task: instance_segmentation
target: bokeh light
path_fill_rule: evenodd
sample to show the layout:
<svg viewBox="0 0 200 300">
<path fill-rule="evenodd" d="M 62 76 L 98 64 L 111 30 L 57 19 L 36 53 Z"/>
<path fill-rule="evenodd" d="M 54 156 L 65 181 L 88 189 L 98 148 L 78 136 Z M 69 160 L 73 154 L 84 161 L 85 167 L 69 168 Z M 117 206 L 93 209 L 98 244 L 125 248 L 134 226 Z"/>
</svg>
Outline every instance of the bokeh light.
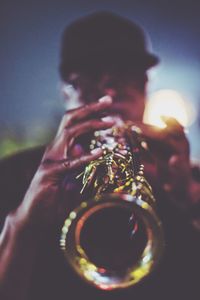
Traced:
<svg viewBox="0 0 200 300">
<path fill-rule="evenodd" d="M 159 90 L 151 94 L 147 102 L 145 111 L 144 116 L 144 122 L 153 125 L 163 128 L 167 125 L 162 121 L 162 116 L 172 117 L 176 119 L 183 127 L 188 127 L 194 122 L 196 118 L 196 114 L 194 106 L 189 102 L 178 92 L 174 90 L 166 89 L 162 89 L 164 90 Z"/>
</svg>

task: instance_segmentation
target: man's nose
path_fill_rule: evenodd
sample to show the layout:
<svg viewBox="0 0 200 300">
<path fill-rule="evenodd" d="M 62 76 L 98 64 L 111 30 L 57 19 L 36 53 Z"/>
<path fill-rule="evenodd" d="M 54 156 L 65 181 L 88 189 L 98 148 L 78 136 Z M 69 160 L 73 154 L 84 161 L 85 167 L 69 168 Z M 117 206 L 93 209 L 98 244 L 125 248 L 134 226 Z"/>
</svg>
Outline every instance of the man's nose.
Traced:
<svg viewBox="0 0 200 300">
<path fill-rule="evenodd" d="M 105 83 L 104 89 L 105 89 L 106 94 L 107 94 L 113 98 L 117 96 L 119 88 L 119 80 L 117 80 L 114 78 L 109 78 Z"/>
</svg>

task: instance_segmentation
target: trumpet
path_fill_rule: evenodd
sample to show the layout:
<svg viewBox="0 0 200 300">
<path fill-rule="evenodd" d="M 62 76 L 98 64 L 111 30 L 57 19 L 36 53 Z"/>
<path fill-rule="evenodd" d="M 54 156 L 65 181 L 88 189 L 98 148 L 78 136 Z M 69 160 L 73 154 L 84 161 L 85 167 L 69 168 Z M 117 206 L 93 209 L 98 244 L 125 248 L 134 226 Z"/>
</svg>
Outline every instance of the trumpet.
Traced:
<svg viewBox="0 0 200 300">
<path fill-rule="evenodd" d="M 156 211 L 156 201 L 151 187 L 144 175 L 144 167 L 141 161 L 141 153 L 148 150 L 148 146 L 141 133 L 141 130 L 130 122 L 127 122 L 108 130 L 95 132 L 94 137 L 91 142 L 90 148 L 93 149 L 100 147 L 104 150 L 101 157 L 89 163 L 82 174 L 83 178 L 83 186 L 81 192 L 87 200 L 82 202 L 78 207 L 71 211 L 66 219 L 62 228 L 60 240 L 60 246 L 65 258 L 79 276 L 88 283 L 97 288 L 107 291 L 127 288 L 139 282 L 149 275 L 155 268 L 161 259 L 164 247 L 164 240 L 162 226 L 160 219 Z"/>
</svg>

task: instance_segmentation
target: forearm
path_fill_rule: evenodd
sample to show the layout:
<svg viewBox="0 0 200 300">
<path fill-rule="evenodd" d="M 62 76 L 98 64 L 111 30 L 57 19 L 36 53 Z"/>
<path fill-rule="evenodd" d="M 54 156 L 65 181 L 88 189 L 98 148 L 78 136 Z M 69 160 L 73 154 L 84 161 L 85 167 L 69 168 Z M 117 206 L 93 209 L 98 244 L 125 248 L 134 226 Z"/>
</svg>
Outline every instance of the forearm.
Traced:
<svg viewBox="0 0 200 300">
<path fill-rule="evenodd" d="M 38 249 L 38 245 L 37 241 L 32 234 L 29 234 L 30 231 L 27 224 L 20 219 L 16 213 L 7 216 L 2 232 L 0 236 L 0 299 L 8 300 L 13 299 L 21 299 L 19 300 L 27 299 L 27 294 L 30 284 L 32 271 L 35 259 Z"/>
</svg>

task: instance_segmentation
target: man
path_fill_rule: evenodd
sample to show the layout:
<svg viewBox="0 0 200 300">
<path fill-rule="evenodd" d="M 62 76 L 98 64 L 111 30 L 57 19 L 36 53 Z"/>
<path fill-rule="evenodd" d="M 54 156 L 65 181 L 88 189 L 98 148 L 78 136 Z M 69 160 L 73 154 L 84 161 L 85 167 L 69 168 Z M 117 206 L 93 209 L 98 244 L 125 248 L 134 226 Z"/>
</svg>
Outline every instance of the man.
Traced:
<svg viewBox="0 0 200 300">
<path fill-rule="evenodd" d="M 68 27 L 63 36 L 60 70 L 63 84 L 69 86 L 65 91 L 71 90 L 68 102 L 75 97 L 81 107 L 65 112 L 55 138 L 46 148 L 42 147 L 6 159 L 1 162 L 1 215 L 2 229 L 0 247 L 0 261 L 1 299 L 80 299 L 81 297 L 91 299 L 130 299 L 135 298 L 146 299 L 148 295 L 150 299 L 195 299 L 198 288 L 196 272 L 199 247 L 197 232 L 191 226 L 191 217 L 186 212 L 197 199 L 193 194 L 193 187 L 199 186 L 192 178 L 189 156 L 189 146 L 182 127 L 174 120 L 165 118 L 166 128 L 161 130 L 143 124 L 142 119 L 145 103 L 147 76 L 147 70 L 158 63 L 158 58 L 147 51 L 144 34 L 138 26 L 127 20 L 109 13 L 98 13 L 77 21 Z M 58 245 L 60 229 L 67 214 L 80 200 L 79 192 L 75 175 L 90 161 L 102 155 L 102 149 L 89 153 L 82 141 L 94 131 L 110 128 L 115 125 L 115 121 L 102 119 L 106 115 L 118 114 L 124 120 L 130 120 L 140 126 L 149 144 L 152 155 L 145 160 L 146 171 L 159 199 L 158 204 L 163 222 L 166 240 L 166 251 L 162 263 L 151 276 L 132 289 L 110 293 L 94 289 L 81 281 L 65 264 Z"/>
</svg>

